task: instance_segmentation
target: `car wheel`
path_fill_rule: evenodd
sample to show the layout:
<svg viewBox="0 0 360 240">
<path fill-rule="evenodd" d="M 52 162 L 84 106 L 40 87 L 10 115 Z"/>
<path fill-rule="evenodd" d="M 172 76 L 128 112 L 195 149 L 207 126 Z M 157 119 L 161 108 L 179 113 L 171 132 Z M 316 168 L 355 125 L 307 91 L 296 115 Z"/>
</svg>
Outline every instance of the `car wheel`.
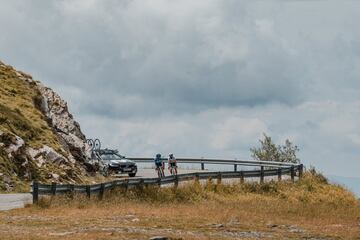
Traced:
<svg viewBox="0 0 360 240">
<path fill-rule="evenodd" d="M 129 173 L 129 177 L 135 177 L 136 173 Z"/>
</svg>

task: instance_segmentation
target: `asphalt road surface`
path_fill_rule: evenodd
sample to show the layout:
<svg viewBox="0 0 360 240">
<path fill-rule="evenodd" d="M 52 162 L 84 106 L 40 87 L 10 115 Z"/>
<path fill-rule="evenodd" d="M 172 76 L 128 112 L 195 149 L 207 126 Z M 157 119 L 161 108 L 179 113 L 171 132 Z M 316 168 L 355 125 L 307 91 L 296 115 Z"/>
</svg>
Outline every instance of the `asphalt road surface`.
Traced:
<svg viewBox="0 0 360 240">
<path fill-rule="evenodd" d="M 17 194 L 0 194 L 0 211 L 8 210 L 18 208 L 22 208 L 28 203 L 32 203 L 32 195 L 29 193 L 21 193 Z"/>
<path fill-rule="evenodd" d="M 135 178 L 154 178 L 158 177 L 157 172 L 155 169 L 147 168 L 139 168 Z M 207 170 L 203 171 L 196 169 L 198 170 L 182 169 L 178 169 L 178 174 L 192 173 L 195 172 L 204 172 Z M 171 175 L 168 169 L 166 167 L 164 170 L 165 176 L 167 176 Z M 128 175 L 123 174 L 118 176 L 121 177 L 123 176 L 125 177 Z"/>
</svg>

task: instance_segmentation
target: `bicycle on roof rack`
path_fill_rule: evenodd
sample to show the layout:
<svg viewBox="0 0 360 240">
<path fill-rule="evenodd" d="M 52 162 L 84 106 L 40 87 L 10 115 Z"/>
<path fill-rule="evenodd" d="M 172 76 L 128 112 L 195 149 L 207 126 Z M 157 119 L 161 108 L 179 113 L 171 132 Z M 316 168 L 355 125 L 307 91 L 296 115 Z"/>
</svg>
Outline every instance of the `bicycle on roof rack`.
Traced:
<svg viewBox="0 0 360 240">
<path fill-rule="evenodd" d="M 92 151 L 92 155 L 96 158 L 101 162 L 101 168 L 100 168 L 102 175 L 106 176 L 118 174 L 127 174 L 131 177 L 135 177 L 137 172 L 137 164 L 133 160 L 127 159 L 124 155 L 119 154 L 118 150 L 105 148 L 106 149 L 101 149 L 101 143 L 99 139 L 88 139 L 87 142 L 90 147 Z"/>
</svg>

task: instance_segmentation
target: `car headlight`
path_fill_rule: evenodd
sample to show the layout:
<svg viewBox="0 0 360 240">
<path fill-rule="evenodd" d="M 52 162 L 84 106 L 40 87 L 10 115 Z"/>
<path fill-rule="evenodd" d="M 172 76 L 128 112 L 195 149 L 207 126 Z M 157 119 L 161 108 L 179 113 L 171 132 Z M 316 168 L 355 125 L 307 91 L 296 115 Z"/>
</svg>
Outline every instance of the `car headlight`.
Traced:
<svg viewBox="0 0 360 240">
<path fill-rule="evenodd" d="M 110 161 L 109 166 L 115 167 L 119 165 L 118 164 L 113 162 L 111 162 Z"/>
</svg>

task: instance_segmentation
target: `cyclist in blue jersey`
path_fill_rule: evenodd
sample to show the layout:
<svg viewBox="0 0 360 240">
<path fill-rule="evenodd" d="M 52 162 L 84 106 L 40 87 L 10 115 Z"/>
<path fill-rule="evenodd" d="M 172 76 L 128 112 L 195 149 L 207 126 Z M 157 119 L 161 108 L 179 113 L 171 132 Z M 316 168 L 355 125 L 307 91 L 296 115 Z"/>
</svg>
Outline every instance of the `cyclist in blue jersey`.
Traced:
<svg viewBox="0 0 360 240">
<path fill-rule="evenodd" d="M 158 173 L 159 178 L 161 178 L 165 176 L 164 173 L 164 164 L 162 159 L 161 158 L 161 154 L 158 153 L 154 159 L 154 161 L 157 173 Z"/>
</svg>

